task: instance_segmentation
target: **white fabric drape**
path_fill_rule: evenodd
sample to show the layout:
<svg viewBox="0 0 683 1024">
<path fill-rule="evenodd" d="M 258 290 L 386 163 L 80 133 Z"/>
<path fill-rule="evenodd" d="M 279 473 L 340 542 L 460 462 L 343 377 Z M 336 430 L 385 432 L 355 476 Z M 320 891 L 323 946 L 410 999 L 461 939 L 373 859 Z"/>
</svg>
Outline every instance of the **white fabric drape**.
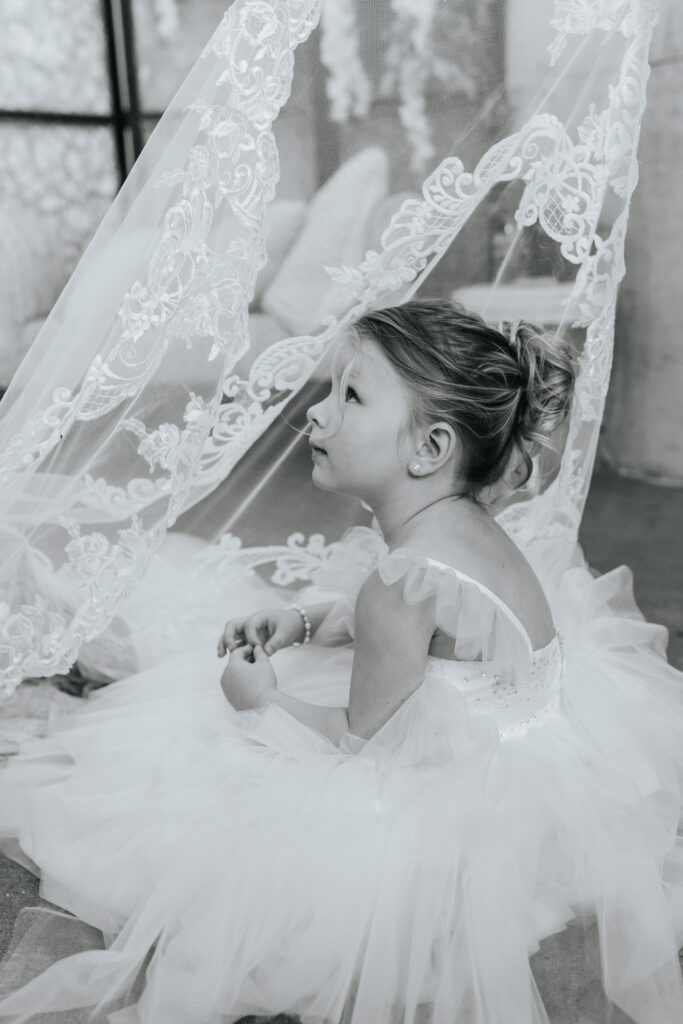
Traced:
<svg viewBox="0 0 683 1024">
<path fill-rule="evenodd" d="M 0 687 L 10 693 L 22 678 L 64 671 L 74 662 L 83 643 L 101 633 L 144 574 L 165 533 L 178 517 L 221 483 L 299 391 L 349 321 L 367 309 L 412 296 L 484 200 L 504 183 L 517 183 L 516 203 L 510 212 L 520 234 L 532 230 L 553 243 L 574 282 L 562 325 L 585 332 L 573 412 L 559 472 L 542 492 L 501 512 L 501 521 L 547 580 L 570 563 L 591 473 L 610 369 L 617 286 L 624 272 L 623 253 L 629 203 L 637 178 L 636 152 L 648 74 L 647 53 L 657 9 L 650 0 L 598 0 L 555 4 L 557 78 L 591 42 L 620 55 L 608 90 L 601 78 L 564 120 L 553 112 L 553 89 L 523 127 L 498 140 L 469 171 L 456 154 L 446 158 L 426 177 L 421 196 L 403 200 L 387 224 L 380 245 L 357 266 L 329 269 L 332 280 L 345 289 L 336 311 L 313 334 L 279 340 L 249 362 L 248 306 L 265 257 L 261 222 L 280 173 L 272 123 L 289 94 L 295 48 L 311 33 L 319 17 L 320 0 L 235 0 L 154 134 L 0 405 Z M 247 507 L 265 471 L 260 461 L 240 507 Z M 272 466 L 286 454 L 286 446 L 269 454 Z"/>
</svg>

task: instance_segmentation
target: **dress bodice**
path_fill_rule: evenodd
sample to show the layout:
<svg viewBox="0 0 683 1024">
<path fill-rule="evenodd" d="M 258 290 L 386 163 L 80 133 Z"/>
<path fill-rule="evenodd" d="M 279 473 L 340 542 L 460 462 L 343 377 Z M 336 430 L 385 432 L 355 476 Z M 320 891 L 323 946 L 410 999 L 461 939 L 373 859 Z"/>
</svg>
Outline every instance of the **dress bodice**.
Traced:
<svg viewBox="0 0 683 1024">
<path fill-rule="evenodd" d="M 441 633 L 452 640 L 452 657 L 428 656 L 425 680 L 449 683 L 462 695 L 469 712 L 494 719 L 501 737 L 506 739 L 525 734 L 529 727 L 543 722 L 559 705 L 564 660 L 562 640 L 557 633 L 545 647 L 534 650 L 527 630 L 505 602 L 481 582 L 451 566 L 411 549 L 401 548 L 390 551 L 381 537 L 371 529 L 356 527 L 347 534 L 334 557 L 317 577 L 315 582 L 341 590 L 341 596 L 330 615 L 337 628 L 343 627 L 353 637 L 353 615 L 358 591 L 370 573 L 376 569 L 385 583 L 402 585 L 404 601 L 412 604 L 431 599 L 434 603 L 436 623 Z"/>
<path fill-rule="evenodd" d="M 506 662 L 465 661 L 428 657 L 427 678 L 440 679 L 450 682 L 463 696 L 471 714 L 488 716 L 494 720 L 502 739 L 513 738 L 524 734 L 530 727 L 540 724 L 558 709 L 564 660 L 562 640 L 557 634 L 547 646 L 532 652 L 530 670 L 521 680 Z"/>
</svg>

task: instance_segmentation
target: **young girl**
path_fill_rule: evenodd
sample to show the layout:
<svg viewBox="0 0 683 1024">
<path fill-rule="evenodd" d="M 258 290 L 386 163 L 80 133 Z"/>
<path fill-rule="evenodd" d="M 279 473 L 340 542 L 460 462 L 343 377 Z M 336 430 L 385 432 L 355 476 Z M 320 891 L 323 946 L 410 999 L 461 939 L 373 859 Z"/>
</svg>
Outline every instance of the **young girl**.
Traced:
<svg viewBox="0 0 683 1024">
<path fill-rule="evenodd" d="M 549 1019 L 528 960 L 542 941 L 578 917 L 598 920 L 604 1002 L 598 1024 L 618 1007 L 640 1024 L 670 1024 L 683 1018 L 683 995 L 676 951 L 683 935 L 683 860 L 677 838 L 683 758 L 683 702 L 679 676 L 654 649 L 657 632 L 634 613 L 617 615 L 610 603 L 623 582 L 617 573 L 595 581 L 584 567 L 567 573 L 551 608 L 528 562 L 487 511 L 481 496 L 504 484 L 556 431 L 568 411 L 573 377 L 567 355 L 524 324 L 503 333 L 450 303 L 413 303 L 364 316 L 342 346 L 329 397 L 308 411 L 314 482 L 323 488 L 357 496 L 372 508 L 380 531 L 354 528 L 314 582 L 341 595 L 332 603 L 269 609 L 227 622 L 217 652 L 231 654 L 220 681 L 206 650 L 155 668 L 93 695 L 52 737 L 29 744 L 4 773 L 0 819 L 4 833 L 20 844 L 22 860 L 41 872 L 45 897 L 105 933 L 107 949 L 85 950 L 59 961 L 0 1002 L 0 1012 L 19 1021 L 61 1009 L 73 1023 L 78 1006 L 116 1024 L 219 1024 L 251 1014 L 290 1013 L 308 1024 L 537 1024 Z"/>
</svg>

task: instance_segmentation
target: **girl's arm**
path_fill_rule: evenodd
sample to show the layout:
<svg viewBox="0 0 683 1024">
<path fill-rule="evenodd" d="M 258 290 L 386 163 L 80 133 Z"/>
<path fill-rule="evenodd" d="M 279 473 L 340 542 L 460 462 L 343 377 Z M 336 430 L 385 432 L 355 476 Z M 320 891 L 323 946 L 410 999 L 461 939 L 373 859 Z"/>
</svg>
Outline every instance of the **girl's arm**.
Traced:
<svg viewBox="0 0 683 1024">
<path fill-rule="evenodd" d="M 325 708 L 299 700 L 277 690 L 268 690 L 259 703 L 277 703 L 304 724 L 319 731 L 336 743 L 348 731 L 363 738 L 370 738 L 418 688 L 424 678 L 428 648 L 435 626 L 433 601 L 426 601 L 416 605 L 407 605 L 403 599 L 401 583 L 386 587 L 377 573 L 373 573 L 361 588 L 356 605 L 355 618 L 355 642 L 349 708 Z"/>
<path fill-rule="evenodd" d="M 314 634 L 327 616 L 336 602 L 336 598 L 330 601 L 311 604 L 301 605 L 308 617 L 311 624 L 311 633 Z"/>
<path fill-rule="evenodd" d="M 436 627 L 434 599 L 408 605 L 403 598 L 403 580 L 387 587 L 375 571 L 367 580 L 360 591 L 355 610 L 355 644 L 348 714 L 350 732 L 366 740 L 375 734 L 420 686 L 425 676 L 427 655 L 432 635 Z"/>
<path fill-rule="evenodd" d="M 341 738 L 349 729 L 348 709 L 340 707 L 325 707 L 309 703 L 290 696 L 277 689 L 267 690 L 259 701 L 259 706 L 265 706 L 269 704 L 278 704 L 301 723 L 325 735 L 336 744 Z"/>
</svg>

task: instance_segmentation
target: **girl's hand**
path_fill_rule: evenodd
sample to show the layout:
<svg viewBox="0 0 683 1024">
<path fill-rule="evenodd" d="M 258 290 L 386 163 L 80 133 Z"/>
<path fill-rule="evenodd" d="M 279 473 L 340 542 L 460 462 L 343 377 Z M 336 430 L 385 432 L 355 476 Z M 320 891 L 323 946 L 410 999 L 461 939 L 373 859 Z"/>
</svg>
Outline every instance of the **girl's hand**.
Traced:
<svg viewBox="0 0 683 1024">
<path fill-rule="evenodd" d="M 260 646 L 245 645 L 232 652 L 227 666 L 221 677 L 221 688 L 226 698 L 238 712 L 261 706 L 263 696 L 276 689 L 276 677 L 268 658 Z"/>
<path fill-rule="evenodd" d="M 303 640 L 305 629 L 302 617 L 296 610 L 291 609 L 266 609 L 245 617 L 237 618 L 227 621 L 218 644 L 218 656 L 223 657 L 226 653 L 247 645 L 253 648 L 262 648 L 268 656 L 276 651 L 297 641 Z"/>
</svg>

